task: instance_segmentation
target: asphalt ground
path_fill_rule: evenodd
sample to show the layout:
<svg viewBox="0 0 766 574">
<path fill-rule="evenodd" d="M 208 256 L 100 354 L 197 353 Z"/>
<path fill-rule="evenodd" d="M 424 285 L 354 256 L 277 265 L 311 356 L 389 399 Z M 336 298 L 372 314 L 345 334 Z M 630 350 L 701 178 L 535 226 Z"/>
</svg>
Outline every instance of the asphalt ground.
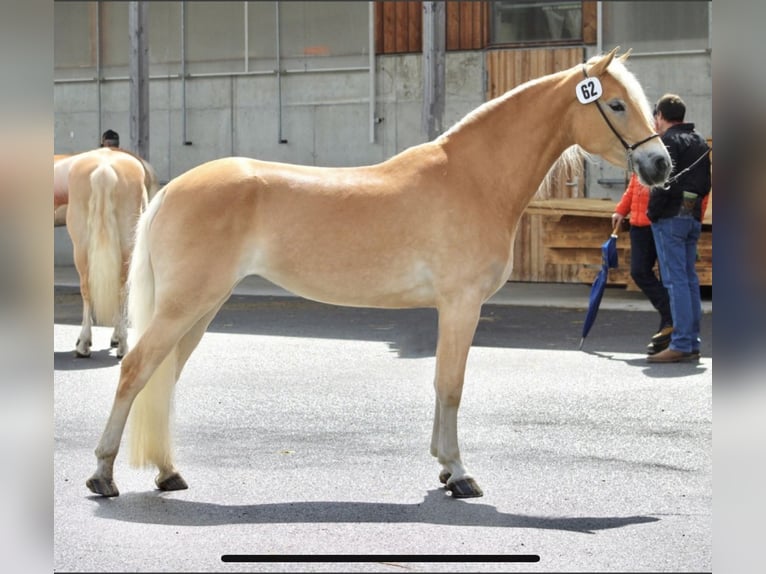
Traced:
<svg viewBox="0 0 766 574">
<path fill-rule="evenodd" d="M 119 363 L 108 347 L 111 328 L 95 327 L 93 357 L 79 360 L 72 355 L 80 324 L 81 303 L 77 288 L 58 286 L 55 291 L 54 360 L 54 565 L 56 571 L 172 571 L 545 572 L 710 571 L 712 567 L 712 310 L 703 316 L 702 361 L 695 364 L 650 365 L 642 351 L 657 322 L 656 312 L 602 308 L 582 351 L 578 351 L 584 308 L 531 305 L 485 304 L 469 359 L 458 427 L 463 459 L 486 494 L 481 499 L 453 500 L 438 483 L 439 466 L 428 453 L 434 401 L 432 387 L 437 316 L 433 309 L 385 310 L 336 307 L 286 296 L 235 294 L 217 316 L 180 377 L 175 402 L 176 463 L 191 488 L 167 494 L 154 490 L 152 469 L 133 469 L 121 452 L 114 469 L 121 496 L 109 500 L 91 495 L 84 484 L 95 468 L 94 450 L 103 429 L 118 379 Z M 224 555 L 244 555 L 255 562 L 223 562 Z M 535 563 L 511 562 L 518 555 L 540 557 Z"/>
</svg>

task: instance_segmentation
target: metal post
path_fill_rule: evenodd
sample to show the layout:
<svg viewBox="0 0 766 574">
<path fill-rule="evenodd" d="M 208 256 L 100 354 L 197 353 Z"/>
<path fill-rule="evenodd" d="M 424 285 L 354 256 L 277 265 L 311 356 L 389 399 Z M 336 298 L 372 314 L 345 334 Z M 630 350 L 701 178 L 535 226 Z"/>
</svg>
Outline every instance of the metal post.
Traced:
<svg viewBox="0 0 766 574">
<path fill-rule="evenodd" d="M 375 49 L 375 2 L 371 1 L 368 4 L 368 32 L 369 68 L 369 95 L 370 99 L 369 104 L 369 142 L 374 144 L 376 140 L 375 134 L 376 118 L 375 110 L 376 104 L 376 72 Z"/>
<path fill-rule="evenodd" d="M 148 32 L 147 3 L 143 1 L 130 1 L 129 6 L 130 71 L 130 139 L 132 151 L 144 159 L 149 160 L 149 85 Z"/>
<path fill-rule="evenodd" d="M 446 21 L 445 16 L 445 3 L 438 1 L 424 1 L 423 6 L 423 74 L 424 78 L 423 91 L 423 130 L 429 141 L 441 134 L 443 127 L 445 80 Z"/>
<path fill-rule="evenodd" d="M 187 88 L 186 86 L 188 74 L 187 67 L 187 55 L 186 51 L 187 45 L 187 15 L 186 0 L 181 2 L 181 86 L 182 109 L 181 113 L 182 127 L 182 139 L 181 143 L 184 145 L 191 145 L 194 143 L 188 138 L 187 115 L 188 110 L 187 105 Z"/>
<path fill-rule="evenodd" d="M 280 10 L 280 1 L 276 0 L 276 62 L 277 66 L 276 73 L 277 88 L 278 110 L 277 120 L 278 122 L 278 143 L 283 144 L 289 143 L 288 142 L 283 133 L 282 118 L 283 105 L 282 98 L 282 75 L 281 52 Z"/>
<path fill-rule="evenodd" d="M 97 140 L 100 144 L 103 126 L 102 125 L 103 104 L 102 97 L 102 77 L 103 73 L 102 58 L 102 43 L 101 20 L 101 3 L 97 1 L 96 6 L 96 63 L 97 101 L 98 111 Z"/>
</svg>

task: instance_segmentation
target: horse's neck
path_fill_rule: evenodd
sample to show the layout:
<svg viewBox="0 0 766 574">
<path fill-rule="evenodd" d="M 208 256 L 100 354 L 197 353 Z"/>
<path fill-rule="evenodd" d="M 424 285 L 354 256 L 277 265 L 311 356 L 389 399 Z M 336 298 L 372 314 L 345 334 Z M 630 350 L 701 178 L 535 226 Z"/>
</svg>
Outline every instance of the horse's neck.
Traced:
<svg viewBox="0 0 766 574">
<path fill-rule="evenodd" d="M 565 77 L 562 73 L 523 87 L 489 102 L 468 116 L 443 136 L 443 146 L 448 155 L 470 171 L 500 207 L 511 212 L 513 217 L 518 217 L 534 195 L 553 164 L 567 148 L 575 143 L 570 139 L 566 116 L 573 93 L 564 96 L 566 89 L 561 87 Z"/>
</svg>

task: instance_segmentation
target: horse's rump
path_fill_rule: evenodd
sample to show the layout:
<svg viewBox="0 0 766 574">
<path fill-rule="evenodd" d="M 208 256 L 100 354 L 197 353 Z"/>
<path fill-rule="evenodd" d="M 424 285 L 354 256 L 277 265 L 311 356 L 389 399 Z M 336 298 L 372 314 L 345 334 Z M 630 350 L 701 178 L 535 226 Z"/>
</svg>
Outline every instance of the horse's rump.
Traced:
<svg viewBox="0 0 766 574">
<path fill-rule="evenodd" d="M 86 282 L 94 317 L 101 324 L 114 325 L 123 311 L 120 300 L 127 273 L 127 266 L 133 245 L 133 232 L 136 221 L 146 203 L 143 168 L 139 161 L 123 154 L 119 155 L 104 149 L 79 156 L 69 168 L 68 186 L 69 192 L 69 204 L 66 221 L 75 252 L 75 262 L 82 281 Z"/>
</svg>

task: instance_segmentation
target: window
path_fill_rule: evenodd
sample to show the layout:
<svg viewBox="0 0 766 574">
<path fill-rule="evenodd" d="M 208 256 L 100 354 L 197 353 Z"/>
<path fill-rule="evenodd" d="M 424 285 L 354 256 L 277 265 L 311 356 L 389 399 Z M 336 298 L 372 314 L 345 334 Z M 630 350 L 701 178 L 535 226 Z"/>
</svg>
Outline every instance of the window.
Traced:
<svg viewBox="0 0 766 574">
<path fill-rule="evenodd" d="M 624 48 L 630 47 L 637 52 L 651 52 L 693 50 L 703 50 L 708 48 L 709 26 L 709 10 L 712 2 L 706 1 L 626 1 L 624 2 L 604 2 L 602 12 L 604 49 L 608 50 L 618 45 Z"/>
<path fill-rule="evenodd" d="M 582 41 L 582 1 L 559 2 L 551 1 L 523 2 L 516 0 L 498 0 L 492 2 L 491 23 L 491 44 L 557 44 L 578 42 Z"/>
</svg>

